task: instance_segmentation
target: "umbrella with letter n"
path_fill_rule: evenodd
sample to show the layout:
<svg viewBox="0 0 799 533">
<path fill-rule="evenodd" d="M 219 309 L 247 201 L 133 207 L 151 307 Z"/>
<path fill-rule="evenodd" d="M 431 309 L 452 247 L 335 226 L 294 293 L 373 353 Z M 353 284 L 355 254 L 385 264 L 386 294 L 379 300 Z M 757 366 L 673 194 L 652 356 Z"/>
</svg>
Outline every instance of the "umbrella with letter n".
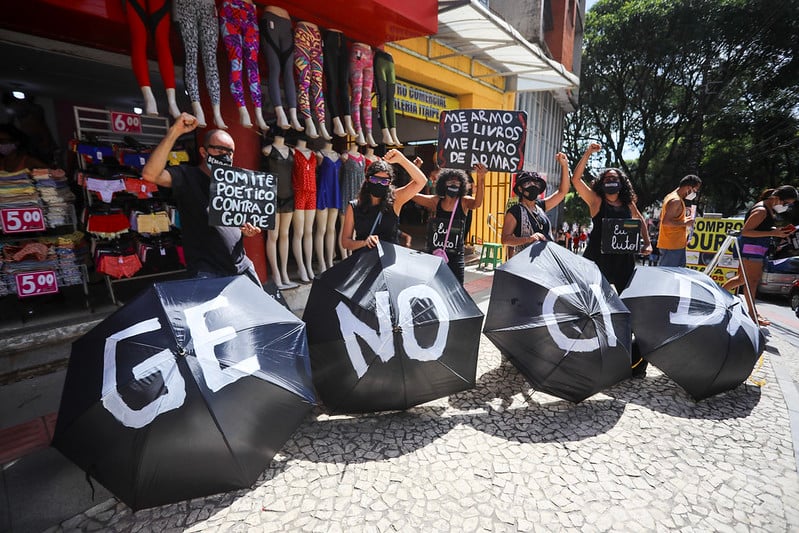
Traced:
<svg viewBox="0 0 799 533">
<path fill-rule="evenodd" d="M 73 343 L 52 445 L 134 510 L 251 486 L 314 405 L 304 324 L 245 276 L 156 283 Z"/>
<path fill-rule="evenodd" d="M 406 409 L 474 386 L 482 314 L 447 266 L 437 257 L 382 242 L 378 248 L 350 257 L 315 278 L 303 316 L 307 329 L 314 385 L 321 401 L 332 412 L 369 412 Z"/>
<path fill-rule="evenodd" d="M 494 276 L 484 333 L 521 372 L 535 389 L 574 402 L 578 402 L 630 376 L 631 330 L 629 312 L 594 263 L 552 242 L 536 242 L 500 267 Z"/>
<path fill-rule="evenodd" d="M 620 296 L 632 313 L 632 326 L 643 357 L 666 374 L 696 399 L 700 400 L 736 387 L 748 378 L 765 346 L 764 336 L 748 315 L 741 300 L 720 287 L 706 274 L 686 268 L 668 267 L 638 267 L 627 287 Z"/>
</svg>

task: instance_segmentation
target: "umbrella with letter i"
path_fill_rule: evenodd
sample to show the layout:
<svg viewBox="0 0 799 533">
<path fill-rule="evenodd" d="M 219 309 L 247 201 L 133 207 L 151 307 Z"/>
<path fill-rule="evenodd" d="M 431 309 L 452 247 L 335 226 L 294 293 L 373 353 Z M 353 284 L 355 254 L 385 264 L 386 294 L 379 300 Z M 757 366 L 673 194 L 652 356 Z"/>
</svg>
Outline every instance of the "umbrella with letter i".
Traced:
<svg viewBox="0 0 799 533">
<path fill-rule="evenodd" d="M 631 330 L 629 312 L 594 263 L 552 242 L 536 242 L 501 266 L 495 273 L 484 329 L 485 334 L 520 371 L 535 389 L 574 402 L 578 402 L 630 376 Z"/>
<path fill-rule="evenodd" d="M 741 300 L 720 287 L 706 274 L 686 268 L 668 267 L 638 267 L 627 287 L 620 296 L 632 313 L 632 326 L 643 357 L 666 374 L 696 399 L 700 400 L 736 387 L 748 378 L 765 346 L 765 340 L 757 325 L 749 317 Z"/>
<path fill-rule="evenodd" d="M 404 409 L 473 387 L 475 382 L 480 331 L 483 315 L 441 258 L 382 242 L 376 249 L 353 256 L 321 274 L 314 281 L 303 317 L 307 327 L 314 385 L 322 403 L 332 412 L 369 412 Z"/>
<path fill-rule="evenodd" d="M 73 343 L 53 441 L 54 446 L 134 510 L 251 486 L 314 405 L 304 323 L 243 276 L 157 283 Z"/>
</svg>

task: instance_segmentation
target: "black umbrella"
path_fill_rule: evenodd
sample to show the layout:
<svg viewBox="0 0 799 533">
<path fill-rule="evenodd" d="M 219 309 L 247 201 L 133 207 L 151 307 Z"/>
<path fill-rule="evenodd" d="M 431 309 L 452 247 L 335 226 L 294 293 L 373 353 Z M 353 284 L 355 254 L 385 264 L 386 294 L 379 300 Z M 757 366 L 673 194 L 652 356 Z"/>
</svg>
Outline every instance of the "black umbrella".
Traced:
<svg viewBox="0 0 799 533">
<path fill-rule="evenodd" d="M 686 268 L 666 267 L 638 267 L 627 287 L 620 296 L 632 313 L 632 326 L 643 357 L 664 372 L 697 400 L 734 388 L 747 379 L 765 346 L 765 340 L 759 329 L 749 317 L 741 300 L 720 287 L 706 274 Z"/>
<path fill-rule="evenodd" d="M 578 402 L 630 376 L 631 351 L 631 332 L 629 312 L 594 263 L 581 257 L 554 243 L 536 242 L 501 266 L 495 273 L 484 333 L 514 364 L 536 389 L 573 402 Z"/>
<path fill-rule="evenodd" d="M 364 412 L 403 409 L 473 387 L 475 382 L 478 345 L 483 315 L 446 265 L 437 257 L 389 244 L 381 244 L 380 248 L 353 256 L 321 274 L 314 281 L 303 317 L 307 325 L 314 384 L 322 402 L 332 412 Z"/>
<path fill-rule="evenodd" d="M 53 443 L 55 447 L 135 510 L 250 486 L 314 405 L 304 323 L 244 277 L 158 282 L 73 343 Z"/>
</svg>

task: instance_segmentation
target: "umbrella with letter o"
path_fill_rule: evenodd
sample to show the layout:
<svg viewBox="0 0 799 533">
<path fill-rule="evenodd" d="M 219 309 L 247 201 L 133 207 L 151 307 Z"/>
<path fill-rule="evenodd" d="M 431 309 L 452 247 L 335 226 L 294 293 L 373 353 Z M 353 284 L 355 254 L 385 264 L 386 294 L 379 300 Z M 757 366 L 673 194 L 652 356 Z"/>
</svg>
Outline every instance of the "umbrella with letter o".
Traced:
<svg viewBox="0 0 799 533">
<path fill-rule="evenodd" d="M 494 275 L 489 307 L 483 332 L 520 371 L 534 388 L 566 400 L 578 402 L 630 376 L 631 330 L 629 312 L 594 263 L 552 242 L 536 242 L 501 266 Z"/>
<path fill-rule="evenodd" d="M 736 387 L 748 378 L 765 346 L 765 341 L 761 332 L 746 312 L 742 301 L 719 286 L 706 274 L 686 268 L 668 267 L 638 267 L 621 297 L 632 313 L 632 326 L 643 357 L 666 374 L 696 399 L 700 400 Z"/>
<path fill-rule="evenodd" d="M 314 405 L 305 328 L 300 320 L 244 276 L 156 283 L 73 343 L 53 441 L 55 447 L 134 510 L 251 486 Z"/>
<path fill-rule="evenodd" d="M 404 409 L 472 387 L 475 383 L 478 346 L 483 315 L 447 266 L 438 257 L 382 242 L 376 249 L 358 254 L 340 263 L 315 278 L 303 317 L 307 327 L 314 386 L 323 404 L 332 412 L 368 412 Z"/>
</svg>

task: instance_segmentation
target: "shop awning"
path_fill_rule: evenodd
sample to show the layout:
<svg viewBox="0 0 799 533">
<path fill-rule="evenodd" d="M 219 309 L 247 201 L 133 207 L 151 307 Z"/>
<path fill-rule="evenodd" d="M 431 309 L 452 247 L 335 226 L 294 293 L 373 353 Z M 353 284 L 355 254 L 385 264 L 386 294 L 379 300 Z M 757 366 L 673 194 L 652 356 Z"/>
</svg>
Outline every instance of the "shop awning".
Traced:
<svg viewBox="0 0 799 533">
<path fill-rule="evenodd" d="M 476 0 L 440 0 L 439 4 L 438 17 L 439 27 L 434 39 L 450 47 L 457 53 L 480 61 L 505 76 L 517 76 L 516 92 L 545 91 L 579 87 L 579 78 L 565 69 L 560 63 L 548 57 L 539 46 L 528 41 L 508 23 L 496 15 Z M 431 59 L 441 59 L 447 56 L 431 57 Z"/>
</svg>

